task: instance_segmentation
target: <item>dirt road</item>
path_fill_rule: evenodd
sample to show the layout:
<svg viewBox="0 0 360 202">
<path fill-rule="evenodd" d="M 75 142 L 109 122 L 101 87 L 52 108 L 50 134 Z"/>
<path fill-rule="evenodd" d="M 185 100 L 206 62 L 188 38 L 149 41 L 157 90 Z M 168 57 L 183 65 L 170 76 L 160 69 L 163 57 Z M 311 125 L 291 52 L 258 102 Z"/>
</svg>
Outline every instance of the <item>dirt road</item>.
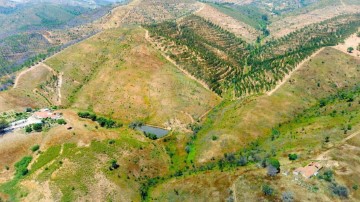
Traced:
<svg viewBox="0 0 360 202">
<path fill-rule="evenodd" d="M 324 47 L 320 49 L 314 53 L 309 57 L 301 62 L 296 66 L 294 70 L 293 70 L 283 78 L 283 79 L 275 88 L 268 92 L 267 93 L 268 96 L 270 96 L 274 93 L 290 79 L 293 73 L 300 69 L 304 64 L 317 55 L 323 50 L 324 50 Z"/>
<path fill-rule="evenodd" d="M 323 160 L 327 160 L 327 155 L 337 147 L 333 147 L 333 148 L 328 149 L 330 150 L 324 151 L 324 152 L 317 156 L 316 160 L 320 160 L 319 161 Z M 341 141 L 341 145 L 345 143 L 349 140 L 360 134 L 360 130 L 358 131 L 357 131 L 345 138 Z"/>
</svg>

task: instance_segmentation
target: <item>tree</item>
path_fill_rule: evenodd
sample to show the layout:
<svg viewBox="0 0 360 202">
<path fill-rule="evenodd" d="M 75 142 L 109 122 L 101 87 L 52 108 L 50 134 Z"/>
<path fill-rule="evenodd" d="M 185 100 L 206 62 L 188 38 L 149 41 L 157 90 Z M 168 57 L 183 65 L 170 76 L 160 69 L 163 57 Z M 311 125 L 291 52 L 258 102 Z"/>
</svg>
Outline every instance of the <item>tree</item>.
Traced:
<svg viewBox="0 0 360 202">
<path fill-rule="evenodd" d="M 285 202 L 293 202 L 294 200 L 293 193 L 291 192 L 284 192 L 282 195 L 282 201 Z"/>
<path fill-rule="evenodd" d="M 109 168 L 110 171 L 114 170 L 119 168 L 120 166 L 115 159 L 114 159 L 110 161 L 111 166 Z"/>
<path fill-rule="evenodd" d="M 58 119 L 57 122 L 59 125 L 65 125 L 68 123 L 63 119 Z"/>
<path fill-rule="evenodd" d="M 352 53 L 354 49 L 353 47 L 348 47 L 347 51 L 348 53 Z"/>
<path fill-rule="evenodd" d="M 37 132 L 41 132 L 43 127 L 44 126 L 40 123 L 37 123 L 33 125 L 33 130 Z"/>
<path fill-rule="evenodd" d="M 297 159 L 298 158 L 297 154 L 290 154 L 288 155 L 289 159 L 289 160 L 293 161 Z"/>
<path fill-rule="evenodd" d="M 4 128 L 5 130 L 8 126 L 9 128 L 9 123 L 4 119 L 0 119 L 0 132 L 4 131 Z"/>
<path fill-rule="evenodd" d="M 339 185 L 335 183 L 330 186 L 332 187 L 330 187 L 333 193 L 343 198 L 348 198 L 348 190 L 345 186 Z"/>
<path fill-rule="evenodd" d="M 38 145 L 33 145 L 35 146 L 31 147 L 31 151 L 34 152 L 39 150 L 40 148 L 40 146 Z"/>
<path fill-rule="evenodd" d="M 270 165 L 267 167 L 267 174 L 272 177 L 276 176 L 278 173 L 278 168 L 277 170 L 274 166 Z"/>
<path fill-rule="evenodd" d="M 26 126 L 25 129 L 26 134 L 27 133 L 31 133 L 33 130 L 31 126 Z"/>
<path fill-rule="evenodd" d="M 265 184 L 265 185 L 262 186 L 262 190 L 264 194 L 264 195 L 269 196 L 273 194 L 274 190 L 270 185 Z"/>
<path fill-rule="evenodd" d="M 279 173 L 280 171 L 280 163 L 277 159 L 273 158 L 269 158 L 271 159 L 268 159 L 268 165 L 272 165 L 274 167 L 278 170 Z"/>
</svg>

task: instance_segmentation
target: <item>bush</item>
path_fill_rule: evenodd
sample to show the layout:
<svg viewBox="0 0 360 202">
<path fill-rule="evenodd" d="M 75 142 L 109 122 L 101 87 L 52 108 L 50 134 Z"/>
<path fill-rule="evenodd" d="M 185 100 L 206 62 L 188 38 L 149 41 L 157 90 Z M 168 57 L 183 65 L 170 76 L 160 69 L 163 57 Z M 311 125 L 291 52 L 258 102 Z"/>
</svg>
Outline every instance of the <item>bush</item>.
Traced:
<svg viewBox="0 0 360 202">
<path fill-rule="evenodd" d="M 37 124 L 33 124 L 32 129 L 33 127 L 33 130 L 37 132 L 41 132 L 43 128 L 43 125 L 40 123 L 35 123 Z"/>
<path fill-rule="evenodd" d="M 58 119 L 57 122 L 59 125 L 65 125 L 68 123 L 63 119 Z"/>
<path fill-rule="evenodd" d="M 273 158 L 269 158 L 271 159 L 268 159 L 268 164 L 273 166 L 274 167 L 279 171 L 280 169 L 280 163 L 277 159 Z"/>
<path fill-rule="evenodd" d="M 269 185 L 266 184 L 262 186 L 262 192 L 265 194 L 263 195 L 269 196 L 273 194 L 274 190 L 270 185 Z"/>
<path fill-rule="evenodd" d="M 324 179 L 325 181 L 332 182 L 333 178 L 333 171 L 331 170 L 327 170 L 321 175 L 319 175 L 320 180 L 321 179 Z"/>
<path fill-rule="evenodd" d="M 82 118 L 91 119 L 92 121 L 96 121 L 97 117 L 96 114 L 88 112 L 78 112 L 78 116 Z"/>
<path fill-rule="evenodd" d="M 291 192 L 284 192 L 282 195 L 282 201 L 285 202 L 293 202 L 294 200 L 293 193 Z"/>
<path fill-rule="evenodd" d="M 345 186 L 339 185 L 338 185 L 334 183 L 335 184 L 330 185 L 332 186 L 330 187 L 333 193 L 343 198 L 348 198 L 348 190 Z"/>
<path fill-rule="evenodd" d="M 241 166 L 246 166 L 248 162 L 247 159 L 247 157 L 245 156 L 241 156 L 238 162 L 238 165 Z"/>
<path fill-rule="evenodd" d="M 115 140 L 111 139 L 110 141 L 109 139 L 109 144 L 114 144 L 115 142 Z"/>
<path fill-rule="evenodd" d="M 31 133 L 33 130 L 31 126 L 26 126 L 25 129 L 26 134 L 27 133 Z"/>
<path fill-rule="evenodd" d="M 110 161 L 111 167 L 110 165 L 109 170 L 111 170 L 111 171 L 119 168 L 120 167 L 116 160 L 112 160 Z"/>
<path fill-rule="evenodd" d="M 31 161 L 32 161 L 32 157 L 30 156 L 25 156 L 27 157 L 23 157 L 20 161 L 15 164 L 15 171 L 16 169 L 15 176 L 17 177 L 26 176 L 24 175 L 28 174 L 29 170 L 27 168 Z"/>
<path fill-rule="evenodd" d="M 31 147 L 31 151 L 34 152 L 39 150 L 40 148 L 40 146 L 38 145 L 33 145 L 35 146 Z"/>
<path fill-rule="evenodd" d="M 150 139 L 153 140 L 159 139 L 158 138 L 155 134 L 151 133 L 144 132 L 144 135 Z"/>
<path fill-rule="evenodd" d="M 218 137 L 214 135 L 213 137 L 212 135 L 212 140 L 215 141 L 219 138 Z"/>
<path fill-rule="evenodd" d="M 144 125 L 143 122 L 139 121 L 133 121 L 135 122 L 131 122 L 129 125 L 129 128 L 134 129 L 138 127 L 140 127 Z"/>
<path fill-rule="evenodd" d="M 298 158 L 297 154 L 290 154 L 288 155 L 289 159 L 289 160 L 293 161 L 297 159 Z"/>
<path fill-rule="evenodd" d="M 272 177 L 276 176 L 278 173 L 278 168 L 277 170 L 274 166 L 270 165 L 267 167 L 267 174 Z"/>
</svg>

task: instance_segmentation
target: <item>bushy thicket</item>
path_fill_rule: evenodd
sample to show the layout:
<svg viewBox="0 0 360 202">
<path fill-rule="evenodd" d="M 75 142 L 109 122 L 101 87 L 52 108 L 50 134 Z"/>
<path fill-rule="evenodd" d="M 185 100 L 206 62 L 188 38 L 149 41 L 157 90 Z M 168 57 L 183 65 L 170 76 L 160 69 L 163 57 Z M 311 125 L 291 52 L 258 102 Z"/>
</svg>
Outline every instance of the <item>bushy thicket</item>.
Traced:
<svg viewBox="0 0 360 202">
<path fill-rule="evenodd" d="M 115 121 L 111 119 L 102 117 L 98 117 L 96 114 L 88 112 L 78 112 L 78 116 L 82 118 L 90 119 L 90 120 L 98 122 L 98 123 L 101 127 L 110 128 L 115 128 L 122 127 L 122 124 Z"/>
</svg>

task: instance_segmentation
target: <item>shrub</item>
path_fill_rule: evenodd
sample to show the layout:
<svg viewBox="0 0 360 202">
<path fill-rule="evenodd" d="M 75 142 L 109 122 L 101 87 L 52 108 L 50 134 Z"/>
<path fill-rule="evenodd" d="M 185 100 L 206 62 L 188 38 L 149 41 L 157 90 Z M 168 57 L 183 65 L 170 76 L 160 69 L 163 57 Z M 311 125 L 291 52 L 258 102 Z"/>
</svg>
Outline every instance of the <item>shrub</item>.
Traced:
<svg viewBox="0 0 360 202">
<path fill-rule="evenodd" d="M 140 127 L 144 125 L 144 123 L 140 121 L 133 121 L 135 122 L 131 122 L 129 125 L 129 128 L 134 129 L 138 127 Z"/>
<path fill-rule="evenodd" d="M 65 125 L 68 123 L 63 119 L 58 119 L 57 122 L 59 125 Z"/>
<path fill-rule="evenodd" d="M 245 156 L 241 156 L 238 162 L 238 165 L 241 166 L 246 166 L 248 162 L 247 159 L 247 157 Z"/>
<path fill-rule="evenodd" d="M 103 117 L 99 117 L 95 120 L 98 122 L 101 127 L 110 128 L 115 128 L 123 126 L 121 125 L 123 124 L 119 124 L 114 121 L 115 120 L 105 118 Z"/>
<path fill-rule="evenodd" d="M 31 126 L 26 126 L 25 129 L 26 134 L 27 133 L 31 133 L 33 130 Z"/>
<path fill-rule="evenodd" d="M 95 121 L 97 118 L 96 114 L 88 112 L 78 112 L 78 116 L 82 118 L 91 119 L 93 121 Z"/>
<path fill-rule="evenodd" d="M 273 158 L 269 158 L 271 159 L 268 159 L 268 164 L 273 166 L 274 167 L 279 171 L 280 169 L 280 163 L 277 159 Z"/>
<path fill-rule="evenodd" d="M 31 147 L 31 151 L 34 152 L 39 150 L 40 148 L 40 146 L 38 145 L 33 145 L 35 146 Z"/>
<path fill-rule="evenodd" d="M 120 166 L 117 162 L 116 160 L 112 160 L 110 161 L 111 167 L 110 165 L 109 170 L 111 170 L 111 171 L 119 168 Z"/>
<path fill-rule="evenodd" d="M 267 174 L 272 177 L 276 176 L 278 173 L 278 168 L 277 170 L 274 166 L 270 165 L 267 167 Z"/>
<path fill-rule="evenodd" d="M 214 135 L 213 137 L 212 135 L 212 140 L 215 141 L 219 138 L 218 137 Z"/>
<path fill-rule="evenodd" d="M 291 192 L 284 192 L 282 195 L 282 201 L 285 202 L 293 202 L 294 200 L 293 193 Z"/>
<path fill-rule="evenodd" d="M 43 128 L 43 125 L 40 123 L 35 123 L 37 124 L 33 124 L 32 129 L 33 127 L 33 130 L 37 132 L 41 132 Z"/>
<path fill-rule="evenodd" d="M 269 185 L 266 184 L 262 186 L 262 192 L 265 194 L 263 195 L 269 196 L 273 194 L 274 190 L 270 185 Z"/>
<path fill-rule="evenodd" d="M 298 158 L 297 154 L 290 154 L 288 155 L 289 159 L 289 160 L 293 161 L 297 159 Z"/>
<path fill-rule="evenodd" d="M 155 134 L 151 133 L 144 132 L 144 135 L 150 139 L 153 140 L 159 139 L 158 138 Z"/>
<path fill-rule="evenodd" d="M 324 179 L 325 181 L 332 182 L 333 178 L 333 171 L 331 170 L 327 170 L 321 175 L 319 175 L 320 180 L 321 179 Z"/>
<path fill-rule="evenodd" d="M 335 183 L 330 186 L 332 187 L 330 187 L 333 193 L 343 198 L 348 198 L 348 190 L 345 186 L 339 185 Z"/>
<path fill-rule="evenodd" d="M 115 142 L 115 140 L 111 139 L 110 141 L 109 139 L 109 144 L 114 144 Z"/>
<path fill-rule="evenodd" d="M 354 185 L 351 187 L 355 190 L 358 190 L 358 185 Z"/>
<path fill-rule="evenodd" d="M 26 176 L 24 175 L 28 174 L 29 170 L 27 168 L 31 161 L 32 161 L 32 157 L 30 156 L 25 156 L 27 157 L 23 157 L 20 161 L 15 164 L 15 171 L 16 169 L 15 176 L 17 177 Z"/>
</svg>

